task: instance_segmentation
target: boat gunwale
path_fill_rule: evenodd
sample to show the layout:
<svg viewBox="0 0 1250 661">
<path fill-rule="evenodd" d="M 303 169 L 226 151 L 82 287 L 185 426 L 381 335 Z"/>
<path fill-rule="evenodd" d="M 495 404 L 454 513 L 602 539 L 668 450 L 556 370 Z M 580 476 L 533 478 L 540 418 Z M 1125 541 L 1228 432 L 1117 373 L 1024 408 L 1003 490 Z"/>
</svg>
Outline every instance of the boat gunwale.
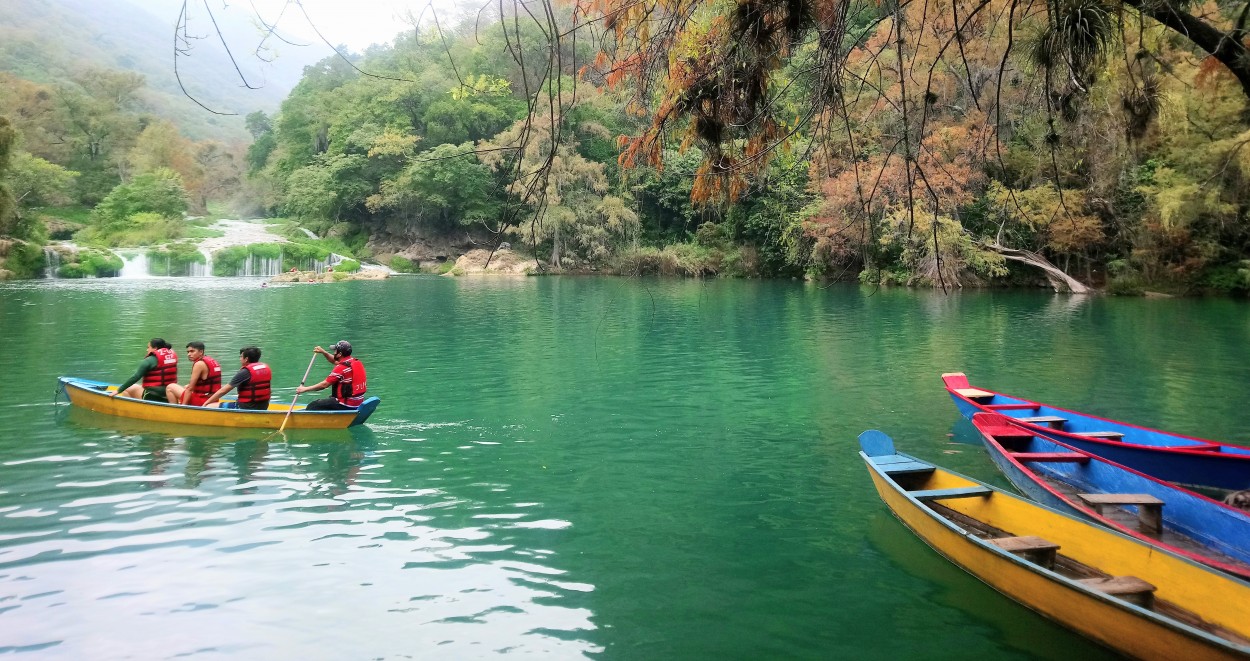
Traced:
<svg viewBox="0 0 1250 661">
<path fill-rule="evenodd" d="M 930 508 L 896 482 L 861 449 L 859 456 L 896 493 L 905 497 L 913 508 L 945 527 L 976 547 L 1025 570 L 1108 605 L 1141 616 L 1161 626 L 1215 645 L 1221 648 L 1250 656 L 1250 645 L 1237 643 L 1092 588 L 1070 578 L 1017 556 L 977 536 Z M 1068 519 L 1076 519 L 1049 506 L 1015 496 L 1006 491 L 957 472 L 943 468 L 905 453 L 895 451 L 897 455 L 930 466 L 935 470 L 963 479 L 991 490 L 992 494 L 1019 501 L 1025 506 L 1037 508 Z M 887 509 L 927 546 L 937 552 L 953 564 L 1012 601 L 1034 610 L 1028 603 L 1012 597 L 972 570 L 944 553 L 925 536 L 911 526 L 886 502 Z M 1141 546 L 1146 546 L 1143 542 L 1115 530 L 1085 524 L 1097 535 L 1117 536 Z M 1192 565 L 1204 571 L 1213 572 L 1210 567 L 1164 549 L 1150 547 L 1151 552 L 1162 552 L 1180 562 Z M 1250 588 L 1250 583 L 1238 577 L 1220 573 L 1220 577 Z"/>
<path fill-rule="evenodd" d="M 195 406 L 124 397 L 122 403 L 129 404 L 148 405 L 176 410 L 194 411 L 198 414 L 217 415 L 227 416 L 232 418 L 241 413 L 256 418 L 268 419 L 289 416 L 306 420 L 314 418 L 327 419 L 359 418 L 362 409 L 366 411 L 364 419 L 341 426 L 325 427 L 321 429 L 345 429 L 364 424 L 376 408 L 376 402 L 370 407 L 365 406 L 372 400 L 381 401 L 376 397 L 370 397 L 356 409 L 344 410 L 310 411 L 305 408 L 292 409 L 288 408 L 257 410 Z M 91 386 L 113 387 L 117 384 L 77 377 L 61 376 L 57 378 L 61 389 L 73 405 L 70 389 L 72 388 L 83 395 L 93 398 L 111 398 L 106 391 Z M 206 427 L 219 427 L 224 426 L 205 422 L 184 422 L 183 424 Z M 142 419 L 135 416 L 109 412 L 103 414 L 136 419 Z M 89 410 L 96 410 L 83 406 Z"/>
</svg>

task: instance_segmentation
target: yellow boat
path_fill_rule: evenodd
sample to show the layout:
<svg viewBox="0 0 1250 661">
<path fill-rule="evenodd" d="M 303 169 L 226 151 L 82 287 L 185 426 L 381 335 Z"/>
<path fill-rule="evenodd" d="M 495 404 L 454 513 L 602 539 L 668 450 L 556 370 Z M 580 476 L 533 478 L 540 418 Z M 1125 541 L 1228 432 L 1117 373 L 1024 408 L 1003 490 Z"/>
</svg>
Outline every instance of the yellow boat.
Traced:
<svg viewBox="0 0 1250 661">
<path fill-rule="evenodd" d="M 115 384 L 70 377 L 59 377 L 60 389 L 68 398 L 72 405 L 100 413 L 155 422 L 237 428 L 280 429 L 290 409 L 290 404 L 270 403 L 268 410 L 260 411 L 197 407 L 110 396 L 118 388 Z M 363 424 L 381 402 L 377 397 L 370 397 L 355 410 L 341 411 L 308 411 L 301 405 L 295 405 L 286 424 L 286 429 L 340 429 Z"/>
<path fill-rule="evenodd" d="M 893 440 L 875 429 L 860 435 L 861 454 L 880 496 L 895 516 L 937 552 L 1001 593 L 1044 616 L 1121 653 L 1142 659 L 1250 659 L 1250 584 L 1118 533 L 1089 524 L 894 450 Z"/>
</svg>

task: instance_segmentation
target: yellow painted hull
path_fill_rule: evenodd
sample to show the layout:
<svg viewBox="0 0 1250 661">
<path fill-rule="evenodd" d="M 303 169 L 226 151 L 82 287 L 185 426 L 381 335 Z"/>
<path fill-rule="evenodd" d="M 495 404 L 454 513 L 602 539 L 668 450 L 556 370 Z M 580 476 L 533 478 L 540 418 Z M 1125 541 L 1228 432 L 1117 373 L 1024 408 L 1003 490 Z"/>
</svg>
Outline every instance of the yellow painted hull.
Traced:
<svg viewBox="0 0 1250 661">
<path fill-rule="evenodd" d="M 863 454 L 878 493 L 897 518 L 942 555 L 1003 594 L 1061 624 L 1124 654 L 1144 659 L 1250 659 L 1250 647 L 1229 642 L 1149 610 L 1143 609 L 1086 587 L 1001 550 L 967 533 L 910 496 Z M 1062 554 L 1116 576 L 1135 576 L 1157 586 L 1156 599 L 1169 601 L 1243 637 L 1250 638 L 1250 585 L 1147 545 L 996 490 L 987 497 L 948 498 L 937 501 L 944 506 L 1015 535 L 1034 535 L 1059 544 Z M 944 489 L 986 485 L 937 468 L 920 489 Z"/>
<path fill-rule="evenodd" d="M 111 397 L 109 393 L 116 392 L 116 386 L 92 381 L 61 378 L 61 384 L 72 405 L 100 413 L 154 422 L 234 428 L 279 429 L 287 417 L 289 405 L 272 403 L 267 411 L 255 411 L 209 408 L 168 404 L 122 397 Z M 296 405 L 285 425 L 285 429 L 342 429 L 363 422 L 359 411 L 306 411 L 303 406 Z M 362 416 L 367 418 L 372 408 Z"/>
</svg>

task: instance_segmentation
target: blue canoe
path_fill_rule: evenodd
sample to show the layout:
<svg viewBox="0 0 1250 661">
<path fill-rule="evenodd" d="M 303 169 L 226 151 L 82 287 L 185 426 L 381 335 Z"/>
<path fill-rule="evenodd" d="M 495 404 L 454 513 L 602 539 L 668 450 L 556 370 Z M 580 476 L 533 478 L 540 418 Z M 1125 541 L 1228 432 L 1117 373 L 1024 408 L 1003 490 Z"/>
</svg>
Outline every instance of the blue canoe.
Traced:
<svg viewBox="0 0 1250 661">
<path fill-rule="evenodd" d="M 1240 577 L 1250 579 L 1250 514 L 1206 497 L 1012 425 L 1005 416 L 995 413 L 977 413 L 971 421 L 980 433 L 992 460 L 1015 486 L 1036 501 L 1068 514 L 1081 516 L 1158 547 Z"/>
<path fill-rule="evenodd" d="M 1137 426 L 1034 402 L 971 386 L 963 373 L 942 374 L 946 389 L 962 415 L 969 420 L 977 412 L 996 412 L 1010 418 L 1011 423 L 1030 431 L 1126 466 L 1160 479 L 1187 485 L 1233 490 L 1250 489 L 1250 447 L 1211 441 Z"/>
</svg>

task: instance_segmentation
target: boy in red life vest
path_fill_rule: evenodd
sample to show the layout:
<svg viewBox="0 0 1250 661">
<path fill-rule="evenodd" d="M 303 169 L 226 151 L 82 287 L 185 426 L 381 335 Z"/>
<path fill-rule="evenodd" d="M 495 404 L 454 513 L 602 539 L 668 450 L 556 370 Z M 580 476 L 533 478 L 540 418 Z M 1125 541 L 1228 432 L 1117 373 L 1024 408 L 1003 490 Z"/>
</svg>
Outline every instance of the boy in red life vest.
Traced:
<svg viewBox="0 0 1250 661">
<path fill-rule="evenodd" d="M 185 386 L 174 383 L 167 387 L 169 403 L 197 406 L 202 406 L 222 385 L 221 368 L 219 362 L 205 354 L 205 346 L 203 342 L 194 341 L 186 344 L 187 356 L 193 365 L 189 383 Z"/>
<path fill-rule="evenodd" d="M 132 398 L 161 402 L 167 402 L 167 386 L 177 382 L 177 355 L 163 338 L 152 338 L 148 343 L 146 356 L 139 366 L 135 374 L 119 386 L 117 391 L 110 396 L 115 397 L 119 395 Z"/>
<path fill-rule="evenodd" d="M 268 365 L 260 362 L 261 350 L 253 345 L 240 349 L 240 360 L 241 368 L 227 385 L 223 386 L 209 397 L 203 406 L 208 407 L 234 408 L 246 410 L 268 410 L 271 393 L 271 371 Z M 237 402 L 223 404 L 219 400 L 231 390 L 238 388 Z"/>
<path fill-rule="evenodd" d="M 322 355 L 335 366 L 326 379 L 312 386 L 301 386 L 297 388 L 297 394 L 312 391 L 318 391 L 333 386 L 332 397 L 312 401 L 306 406 L 306 410 L 352 410 L 358 408 L 365 398 L 367 383 L 366 373 L 362 363 L 357 359 L 352 357 L 352 346 L 346 341 L 340 341 L 331 346 L 334 350 L 333 354 L 319 346 L 315 347 L 314 352 Z"/>
</svg>

